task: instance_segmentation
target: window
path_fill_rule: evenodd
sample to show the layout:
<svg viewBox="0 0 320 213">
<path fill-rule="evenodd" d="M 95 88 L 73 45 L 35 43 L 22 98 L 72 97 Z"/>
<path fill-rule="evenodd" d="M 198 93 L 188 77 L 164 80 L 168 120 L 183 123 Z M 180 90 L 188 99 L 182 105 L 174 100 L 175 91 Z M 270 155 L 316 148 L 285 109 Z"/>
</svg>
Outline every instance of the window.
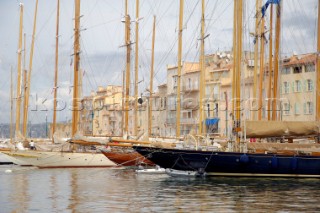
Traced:
<svg viewBox="0 0 320 213">
<path fill-rule="evenodd" d="M 304 113 L 307 114 L 313 114 L 313 102 L 306 102 L 304 105 Z"/>
<path fill-rule="evenodd" d="M 293 73 L 295 74 L 302 73 L 302 66 L 297 66 L 293 68 Z"/>
<path fill-rule="evenodd" d="M 188 78 L 188 89 L 191 89 L 191 80 L 192 79 Z"/>
<path fill-rule="evenodd" d="M 284 110 L 284 115 L 289 115 L 290 111 L 290 104 L 288 103 L 284 103 L 283 112 Z"/>
<path fill-rule="evenodd" d="M 290 67 L 286 67 L 282 69 L 282 74 L 290 74 Z"/>
<path fill-rule="evenodd" d="M 289 93 L 289 82 L 284 82 L 283 85 L 284 89 L 284 93 L 287 94 Z"/>
<path fill-rule="evenodd" d="M 315 65 L 313 64 L 308 64 L 306 65 L 305 66 L 305 72 L 314 72 L 315 70 Z"/>
<path fill-rule="evenodd" d="M 295 92 L 301 92 L 301 81 L 300 80 L 296 80 L 295 83 Z"/>
<path fill-rule="evenodd" d="M 309 79 L 307 81 L 307 91 L 313 91 L 313 80 Z"/>
<path fill-rule="evenodd" d="M 173 76 L 173 88 L 174 90 L 177 86 L 177 80 L 178 76 Z"/>
<path fill-rule="evenodd" d="M 295 103 L 294 113 L 297 115 L 298 114 L 300 114 L 300 110 L 299 103 Z"/>
</svg>

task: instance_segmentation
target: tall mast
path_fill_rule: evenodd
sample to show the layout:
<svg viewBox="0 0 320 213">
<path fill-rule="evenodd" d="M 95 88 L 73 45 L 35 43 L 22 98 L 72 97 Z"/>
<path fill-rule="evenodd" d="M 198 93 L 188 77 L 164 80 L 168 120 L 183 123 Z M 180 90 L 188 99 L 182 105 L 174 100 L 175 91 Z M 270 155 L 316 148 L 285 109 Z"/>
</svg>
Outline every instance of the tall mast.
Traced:
<svg viewBox="0 0 320 213">
<path fill-rule="evenodd" d="M 129 102 L 130 78 L 130 69 L 131 61 L 130 59 L 131 55 L 131 51 L 130 32 L 130 17 L 128 14 L 128 7 L 127 9 L 128 0 L 126 0 L 126 7 L 125 5 L 126 11 L 125 21 L 126 29 L 125 37 L 126 39 L 125 44 L 127 49 L 126 62 L 126 79 L 125 77 L 126 82 L 125 101 L 125 127 L 124 131 L 127 135 L 128 131 L 129 113 Z"/>
<path fill-rule="evenodd" d="M 17 64 L 18 71 L 17 84 L 16 97 L 17 95 L 16 104 L 16 124 L 15 131 L 16 137 L 20 129 L 20 119 L 21 101 L 21 63 L 22 41 L 22 37 L 23 19 L 23 12 L 24 6 L 21 2 L 20 5 L 20 19 L 19 32 L 19 36 L 18 55 L 18 66 Z"/>
<path fill-rule="evenodd" d="M 274 82 L 273 92 L 273 96 L 272 115 L 272 120 L 277 120 L 277 106 L 278 88 L 278 81 L 279 63 L 279 55 L 280 39 L 281 21 L 281 1 L 278 5 L 277 3 L 276 25 L 275 40 L 275 48 L 274 67 L 274 78 L 273 82 Z"/>
<path fill-rule="evenodd" d="M 259 107 L 258 116 L 258 120 L 260 120 L 262 119 L 263 103 L 263 95 L 262 91 L 263 89 L 264 71 L 264 52 L 265 48 L 264 29 L 265 20 L 263 16 L 262 18 L 260 28 L 260 32 L 259 37 L 260 35 L 260 68 L 259 85 Z"/>
<path fill-rule="evenodd" d="M 234 11 L 233 28 L 233 61 L 232 84 L 232 114 L 235 115 L 235 108 L 236 86 L 236 70 L 237 52 L 237 13 L 238 1 L 234 0 Z"/>
<path fill-rule="evenodd" d="M 271 103 L 272 79 L 272 74 L 273 68 L 272 64 L 273 60 L 273 4 L 271 4 L 270 13 L 270 17 L 269 38 L 269 69 L 269 75 L 268 92 L 268 120 L 271 120 Z"/>
<path fill-rule="evenodd" d="M 56 25 L 56 39 L 55 56 L 55 69 L 54 86 L 54 101 L 53 116 L 52 133 L 52 143 L 54 143 L 54 139 L 53 136 L 55 132 L 56 126 L 56 122 L 57 96 L 58 84 L 57 86 L 58 76 L 58 53 L 59 35 L 59 24 L 60 6 L 60 0 L 57 0 L 57 8 Z"/>
<path fill-rule="evenodd" d="M 154 55 L 155 37 L 155 32 L 156 16 L 154 16 L 153 24 L 153 28 L 152 45 L 152 54 L 151 59 L 150 82 L 150 86 L 149 93 L 150 91 L 149 102 L 149 113 L 148 119 L 149 123 L 148 128 L 148 134 L 150 138 L 152 131 L 152 107 L 153 85 L 154 67 Z"/>
<path fill-rule="evenodd" d="M 125 110 L 124 105 L 125 107 L 124 103 L 125 97 L 124 99 L 125 95 L 125 88 L 124 90 L 125 84 L 125 70 L 123 70 L 122 73 L 122 100 L 121 104 L 122 104 L 121 123 L 122 128 L 121 129 L 122 137 L 124 134 L 124 127 L 123 129 L 124 123 L 124 113 L 125 112 L 124 108 Z"/>
<path fill-rule="evenodd" d="M 184 0 L 180 0 L 180 4 L 179 21 L 179 30 L 178 49 L 178 62 L 177 81 L 177 102 L 176 121 L 176 137 L 180 137 L 180 120 L 181 114 L 180 116 L 181 106 L 181 82 L 181 78 L 182 52 L 182 42 L 183 24 L 183 16 L 184 4 Z"/>
<path fill-rule="evenodd" d="M 74 72 L 73 93 L 73 97 L 72 118 L 72 137 L 75 137 L 74 136 L 78 130 L 79 114 L 79 104 L 78 100 L 79 96 L 79 87 L 78 89 L 79 83 L 79 75 L 80 69 L 79 71 L 80 63 L 80 40 L 79 42 L 80 36 L 80 0 L 75 0 L 75 18 L 74 43 Z"/>
<path fill-rule="evenodd" d="M 254 33 L 255 38 L 254 55 L 254 72 L 253 89 L 253 93 L 254 103 L 256 103 L 257 97 L 257 85 L 258 79 L 257 75 L 258 71 L 258 60 L 259 42 L 259 35 L 258 37 L 259 31 L 259 19 L 258 15 L 260 10 L 261 10 L 261 0 L 256 0 L 256 14 L 257 14 L 255 22 L 255 35 Z M 253 111 L 252 116 L 253 114 L 252 120 L 256 120 L 256 111 Z"/>
<path fill-rule="evenodd" d="M 205 12 L 205 2 L 206 1 L 202 0 L 202 6 L 201 25 L 201 35 L 200 42 L 201 40 L 200 57 L 199 61 L 200 63 L 200 81 L 199 86 L 200 84 L 199 97 L 200 101 L 199 106 L 199 134 L 201 135 L 203 131 L 203 126 L 204 112 L 203 107 L 204 101 L 203 103 L 204 93 L 203 85 L 205 81 L 204 74 L 204 40 L 205 20 L 204 16 Z"/>
<path fill-rule="evenodd" d="M 27 81 L 27 75 L 28 73 L 26 69 L 26 33 L 24 33 L 24 52 L 23 69 L 23 85 L 22 83 L 23 91 L 23 106 L 27 105 L 26 104 L 27 94 L 26 96 L 27 92 L 27 86 L 28 88 Z M 23 127 L 25 124 L 26 123 L 23 123 Z M 24 119 L 23 122 L 25 122 Z M 27 137 L 25 136 L 24 136 L 25 138 Z M 24 108 L 25 110 L 25 107 Z M 25 114 L 25 111 L 24 112 Z"/>
<path fill-rule="evenodd" d="M 236 118 L 235 123 L 235 130 L 237 134 L 236 137 L 236 141 L 240 143 L 240 137 L 239 133 L 241 129 L 240 130 L 241 116 L 241 110 L 240 89 L 241 83 L 240 85 L 241 75 L 241 70 L 242 50 L 242 18 L 243 1 L 239 0 L 237 21 L 237 44 L 238 42 L 237 49 L 237 55 L 236 74 L 236 106 L 235 111 L 236 109 L 235 118 Z"/>
<path fill-rule="evenodd" d="M 11 79 L 10 94 L 10 142 L 12 145 L 13 141 L 13 131 L 12 127 L 13 121 L 13 70 L 11 65 Z"/>
<path fill-rule="evenodd" d="M 134 119 L 134 135 L 138 136 L 137 135 L 138 133 L 137 129 L 138 125 L 138 101 L 137 103 L 138 97 L 138 81 L 139 57 L 139 53 L 138 49 L 139 45 L 139 0 L 136 0 L 136 13 L 135 32 L 135 43 L 136 41 L 135 50 L 135 84 L 134 82 L 135 88 L 135 93 L 134 110 L 134 114 L 135 112 Z"/>
<path fill-rule="evenodd" d="M 318 0 L 318 15 L 317 38 L 317 59 L 316 63 L 317 69 L 317 79 L 316 86 L 317 84 L 316 95 L 316 120 L 319 121 L 320 117 L 320 60 L 319 56 L 320 50 L 320 0 Z"/>
<path fill-rule="evenodd" d="M 28 83 L 27 81 L 28 73 L 26 69 L 23 69 L 22 78 L 23 78 L 22 82 L 23 94 L 23 106 L 27 105 L 26 104 L 26 99 L 28 98 L 26 98 Z M 23 119 L 23 121 L 23 128 L 25 124 L 24 121 Z M 25 138 L 27 137 L 23 135 Z M 25 111 L 24 112 L 25 114 Z"/>
<path fill-rule="evenodd" d="M 34 17 L 34 21 L 33 30 L 31 47 L 30 51 L 30 55 L 29 68 L 27 82 L 27 87 L 25 97 L 24 111 L 23 122 L 23 136 L 26 137 L 27 128 L 28 110 L 29 101 L 30 89 L 31 75 L 32 71 L 33 57 L 34 45 L 36 26 L 37 15 L 38 5 L 38 0 L 36 0 L 36 4 Z"/>
<path fill-rule="evenodd" d="M 23 70 L 26 70 L 26 33 L 24 33 L 24 41 L 23 43 L 24 47 L 24 51 L 23 49 L 24 53 L 23 66 Z"/>
</svg>

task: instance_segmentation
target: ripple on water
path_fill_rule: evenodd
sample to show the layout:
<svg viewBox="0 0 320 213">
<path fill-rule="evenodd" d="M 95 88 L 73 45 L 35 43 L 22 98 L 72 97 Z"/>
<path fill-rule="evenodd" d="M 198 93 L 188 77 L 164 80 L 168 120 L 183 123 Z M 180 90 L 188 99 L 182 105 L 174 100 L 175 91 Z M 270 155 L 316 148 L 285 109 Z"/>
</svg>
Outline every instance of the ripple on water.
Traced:
<svg viewBox="0 0 320 213">
<path fill-rule="evenodd" d="M 259 209 L 269 212 L 296 212 L 317 211 L 320 207 L 320 189 L 318 179 L 310 179 L 234 178 L 175 178 L 164 175 L 136 175 L 134 170 L 122 169 L 43 169 L 1 166 L 0 171 L 10 168 L 14 170 L 11 174 L 1 173 L 0 192 L 1 212 L 101 212 L 111 210 L 115 212 L 232 212 L 255 212 Z"/>
</svg>

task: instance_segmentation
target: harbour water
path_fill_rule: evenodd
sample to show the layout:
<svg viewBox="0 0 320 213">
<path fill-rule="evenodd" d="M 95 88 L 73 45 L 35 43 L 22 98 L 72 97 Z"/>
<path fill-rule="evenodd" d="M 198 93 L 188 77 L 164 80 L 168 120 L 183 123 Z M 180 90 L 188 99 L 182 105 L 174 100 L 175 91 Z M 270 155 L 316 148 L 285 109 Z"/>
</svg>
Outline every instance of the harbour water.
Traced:
<svg viewBox="0 0 320 213">
<path fill-rule="evenodd" d="M 137 174 L 131 169 L 114 169 L 99 168 L 89 169 L 39 169 L 32 167 L 22 167 L 11 165 L 1 165 L 0 170 L 0 212 L 4 213 L 11 212 L 118 212 L 320 212 L 320 179 L 299 179 L 245 178 L 208 177 L 204 178 L 175 178 L 165 175 L 155 175 Z"/>
</svg>

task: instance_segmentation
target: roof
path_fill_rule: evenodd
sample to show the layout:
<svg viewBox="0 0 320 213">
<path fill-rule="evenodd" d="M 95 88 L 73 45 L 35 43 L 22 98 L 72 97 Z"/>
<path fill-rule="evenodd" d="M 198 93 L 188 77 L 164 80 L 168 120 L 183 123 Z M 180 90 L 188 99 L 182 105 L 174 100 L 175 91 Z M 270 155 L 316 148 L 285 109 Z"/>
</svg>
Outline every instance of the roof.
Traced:
<svg viewBox="0 0 320 213">
<path fill-rule="evenodd" d="M 159 87 L 167 87 L 167 84 L 165 83 L 158 86 Z"/>
<path fill-rule="evenodd" d="M 292 56 L 289 58 L 283 59 L 282 62 L 283 62 L 282 65 L 284 66 L 288 66 L 302 64 L 315 63 L 317 55 L 314 53 L 310 53 L 312 54 L 296 55 Z"/>
<path fill-rule="evenodd" d="M 223 71 L 230 70 L 233 68 L 233 64 L 231 63 L 229 64 L 227 64 L 222 67 L 213 68 L 213 69 L 208 72 L 219 72 Z"/>
</svg>

